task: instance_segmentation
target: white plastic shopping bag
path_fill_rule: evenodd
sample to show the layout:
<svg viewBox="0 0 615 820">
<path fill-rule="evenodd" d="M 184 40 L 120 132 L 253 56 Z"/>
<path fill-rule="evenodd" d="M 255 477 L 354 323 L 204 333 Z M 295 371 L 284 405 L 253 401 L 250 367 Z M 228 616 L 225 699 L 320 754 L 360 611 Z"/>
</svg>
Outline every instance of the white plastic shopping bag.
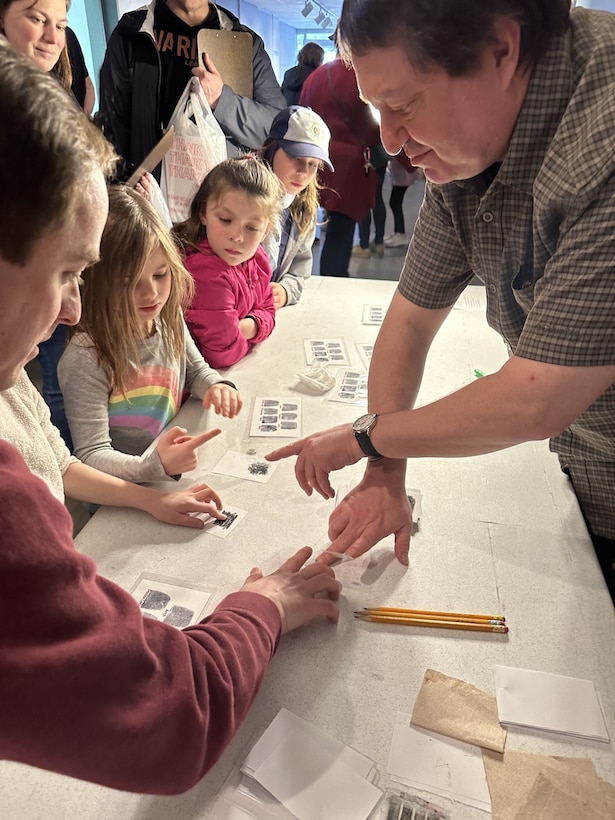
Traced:
<svg viewBox="0 0 615 820">
<path fill-rule="evenodd" d="M 171 218 L 174 223 L 188 218 L 191 202 L 205 176 L 211 168 L 227 158 L 226 140 L 223 132 L 212 112 L 198 78 L 194 77 L 190 80 L 180 98 L 169 122 L 174 128 L 173 144 L 163 160 L 162 189 L 166 198 Z"/>
</svg>

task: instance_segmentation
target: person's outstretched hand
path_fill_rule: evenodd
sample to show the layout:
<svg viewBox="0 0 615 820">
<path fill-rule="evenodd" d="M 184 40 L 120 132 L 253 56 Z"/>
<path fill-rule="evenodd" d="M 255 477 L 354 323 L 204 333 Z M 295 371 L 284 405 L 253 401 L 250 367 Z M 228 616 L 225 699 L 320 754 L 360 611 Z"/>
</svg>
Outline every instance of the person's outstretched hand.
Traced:
<svg viewBox="0 0 615 820">
<path fill-rule="evenodd" d="M 171 476 L 188 472 L 196 468 L 198 461 L 197 451 L 199 447 L 222 432 L 219 428 L 215 429 L 193 436 L 187 435 L 187 429 L 175 426 L 161 435 L 157 445 L 157 450 L 166 473 Z"/>
<path fill-rule="evenodd" d="M 364 456 L 357 442 L 351 426 L 346 424 L 315 433 L 307 437 L 277 449 L 265 456 L 268 461 L 275 461 L 294 455 L 298 456 L 295 468 L 295 473 L 298 483 L 308 496 L 315 490 L 325 498 L 333 498 L 335 494 L 329 479 L 329 473 L 355 463 Z"/>
<path fill-rule="evenodd" d="M 322 563 L 313 563 L 303 566 L 313 553 L 311 547 L 303 547 L 270 575 L 264 576 L 260 569 L 254 567 L 240 590 L 264 595 L 275 603 L 280 613 L 282 622 L 282 633 L 288 632 L 318 617 L 326 617 L 333 622 L 337 622 L 339 615 L 338 606 L 333 602 L 338 600 L 341 586 L 336 580 L 332 569 Z"/>
<path fill-rule="evenodd" d="M 193 528 L 203 529 L 204 525 L 203 521 L 194 515 L 204 513 L 222 521 L 227 517 L 222 511 L 222 502 L 218 493 L 205 482 L 191 487 L 187 490 L 170 493 L 163 493 L 153 490 L 153 496 L 146 509 L 155 518 L 166 523 Z"/>
<path fill-rule="evenodd" d="M 205 409 L 213 408 L 216 414 L 221 415 L 226 418 L 234 418 L 240 411 L 243 405 L 243 401 L 240 393 L 229 385 L 222 383 L 217 383 L 208 389 L 203 398 L 203 405 Z"/>
</svg>

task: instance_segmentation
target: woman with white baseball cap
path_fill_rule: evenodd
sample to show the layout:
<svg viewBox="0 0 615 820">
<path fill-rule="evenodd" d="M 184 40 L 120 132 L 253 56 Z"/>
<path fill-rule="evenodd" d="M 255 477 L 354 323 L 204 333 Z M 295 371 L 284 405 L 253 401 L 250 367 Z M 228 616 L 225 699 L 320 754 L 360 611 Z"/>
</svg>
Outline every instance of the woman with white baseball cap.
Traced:
<svg viewBox="0 0 615 820">
<path fill-rule="evenodd" d="M 303 106 L 291 106 L 278 113 L 273 121 L 268 137 L 260 151 L 261 155 L 281 181 L 286 191 L 279 232 L 268 236 L 264 243 L 272 269 L 272 287 L 276 309 L 299 301 L 305 281 L 312 273 L 312 246 L 315 236 L 319 198 L 318 172 L 324 163 L 333 170 L 328 151 L 331 133 L 322 118 L 311 109 Z"/>
</svg>

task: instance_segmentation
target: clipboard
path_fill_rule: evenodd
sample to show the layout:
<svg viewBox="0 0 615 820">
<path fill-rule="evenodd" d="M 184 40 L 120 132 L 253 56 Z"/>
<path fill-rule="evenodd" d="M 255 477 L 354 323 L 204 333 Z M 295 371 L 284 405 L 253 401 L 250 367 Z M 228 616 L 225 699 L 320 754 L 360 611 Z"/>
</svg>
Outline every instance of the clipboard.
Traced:
<svg viewBox="0 0 615 820">
<path fill-rule="evenodd" d="M 151 173 L 162 160 L 167 152 L 173 144 L 174 131 L 174 127 L 170 126 L 163 136 L 129 178 L 126 184 L 130 187 L 134 187 L 138 182 L 145 171 Z"/>
<path fill-rule="evenodd" d="M 253 99 L 253 38 L 249 32 L 202 29 L 197 34 L 197 45 L 199 57 L 199 67 L 204 68 L 203 52 L 207 53 L 220 73 L 224 82 L 238 95 Z"/>
</svg>

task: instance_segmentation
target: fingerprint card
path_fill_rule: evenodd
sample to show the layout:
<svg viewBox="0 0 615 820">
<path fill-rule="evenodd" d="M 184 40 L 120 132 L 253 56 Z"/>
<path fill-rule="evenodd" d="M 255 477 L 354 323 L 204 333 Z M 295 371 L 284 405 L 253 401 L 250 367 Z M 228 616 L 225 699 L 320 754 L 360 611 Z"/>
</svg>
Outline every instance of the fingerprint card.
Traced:
<svg viewBox="0 0 615 820">
<path fill-rule="evenodd" d="M 278 462 L 268 462 L 263 458 L 253 454 L 244 453 L 228 450 L 222 458 L 215 466 L 211 472 L 218 474 L 230 476 L 261 483 L 266 483 L 278 466 Z"/>
<path fill-rule="evenodd" d="M 268 398 L 262 398 L 256 397 L 249 436 L 280 437 L 294 438 L 301 436 L 301 400 L 297 398 L 274 397 Z"/>
<path fill-rule="evenodd" d="M 365 325 L 381 325 L 386 314 L 388 306 L 376 305 L 365 305 L 363 309 L 363 314 L 362 323 Z"/>
<path fill-rule="evenodd" d="M 349 370 L 345 370 L 339 374 L 334 393 L 327 398 L 330 401 L 367 406 L 367 373 L 362 371 Z"/>
<path fill-rule="evenodd" d="M 234 530 L 241 520 L 248 513 L 235 507 L 224 506 L 222 511 L 227 517 L 223 520 L 217 519 L 210 515 L 205 513 L 196 514 L 195 516 L 201 519 L 204 523 L 204 532 L 220 538 L 225 538 L 228 534 Z"/>
<path fill-rule="evenodd" d="M 157 620 L 178 628 L 182 628 L 195 624 L 201 620 L 205 608 L 213 593 L 212 591 L 181 580 L 150 574 L 141 574 L 132 589 L 131 594 L 139 604 L 143 617 Z"/>
<path fill-rule="evenodd" d="M 343 339 L 339 338 L 328 338 L 326 339 L 308 339 L 304 340 L 304 345 L 307 364 L 310 365 L 315 362 L 342 365 L 351 365 L 346 351 Z"/>
<path fill-rule="evenodd" d="M 373 352 L 374 344 L 372 343 L 356 343 L 356 346 L 361 358 L 364 365 L 367 370 L 370 364 Z"/>
</svg>

